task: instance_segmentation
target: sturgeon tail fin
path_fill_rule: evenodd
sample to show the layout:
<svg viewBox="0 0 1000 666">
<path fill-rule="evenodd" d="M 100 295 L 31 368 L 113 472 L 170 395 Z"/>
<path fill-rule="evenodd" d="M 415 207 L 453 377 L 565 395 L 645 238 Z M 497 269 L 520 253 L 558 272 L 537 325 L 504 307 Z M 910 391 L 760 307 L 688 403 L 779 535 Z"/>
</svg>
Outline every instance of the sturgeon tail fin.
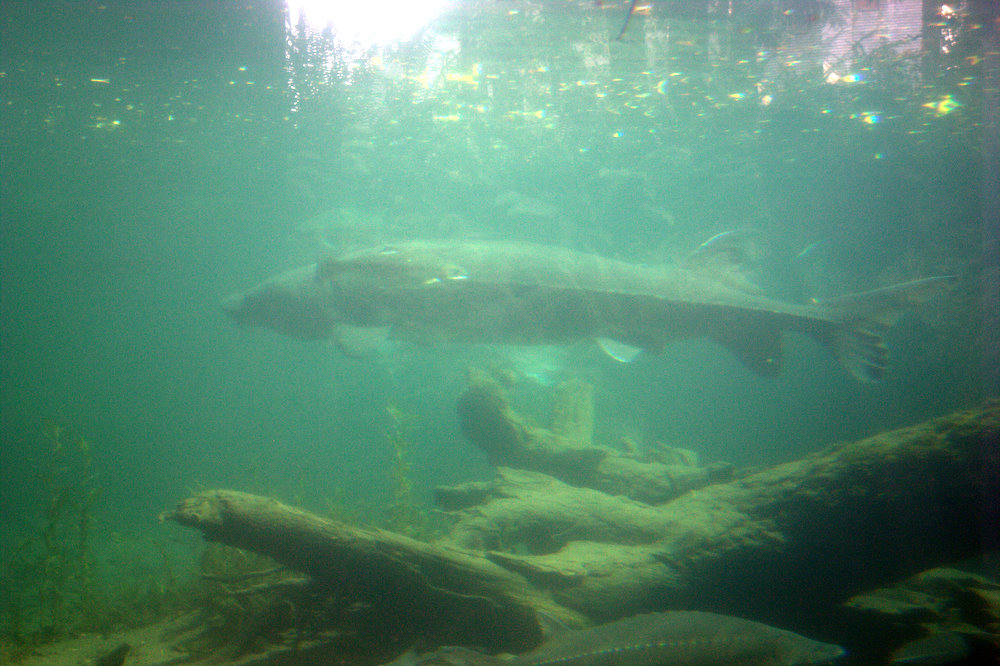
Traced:
<svg viewBox="0 0 1000 666">
<path fill-rule="evenodd" d="M 896 323 L 905 311 L 915 308 L 951 288 L 955 281 L 955 276 L 938 276 L 911 281 L 869 291 L 847 295 L 815 302 L 832 318 L 842 324 L 826 342 L 842 365 L 854 376 L 860 380 L 873 382 L 883 380 L 888 364 L 888 351 L 882 339 L 884 330 Z"/>
</svg>

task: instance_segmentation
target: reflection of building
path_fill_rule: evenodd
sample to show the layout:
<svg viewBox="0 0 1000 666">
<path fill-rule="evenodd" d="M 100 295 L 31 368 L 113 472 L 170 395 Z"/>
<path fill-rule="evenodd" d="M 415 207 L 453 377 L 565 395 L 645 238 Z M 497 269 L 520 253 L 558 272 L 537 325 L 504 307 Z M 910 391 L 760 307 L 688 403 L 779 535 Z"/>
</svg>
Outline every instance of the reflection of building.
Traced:
<svg viewBox="0 0 1000 666">
<path fill-rule="evenodd" d="M 940 3 L 934 3 L 929 0 L 830 0 L 823 12 L 816 11 L 786 12 L 786 32 L 778 49 L 782 56 L 768 71 L 768 78 L 780 76 L 780 67 L 790 67 L 800 74 L 818 73 L 820 66 L 827 81 L 832 83 L 858 76 L 853 70 L 861 64 L 866 55 L 880 49 L 890 49 L 897 55 L 914 55 L 926 51 L 924 23 L 925 10 L 934 16 Z M 804 6 L 814 6 L 814 3 L 794 3 Z"/>
<path fill-rule="evenodd" d="M 646 65 L 649 70 L 669 71 L 678 54 L 683 52 L 688 57 L 702 53 L 713 66 L 727 67 L 733 63 L 755 60 L 763 65 L 761 80 L 765 85 L 787 80 L 788 75 L 807 80 L 824 79 L 832 83 L 865 79 L 863 70 L 874 61 L 891 61 L 898 57 L 916 62 L 918 57 L 925 63 L 946 52 L 956 39 L 954 24 L 975 4 L 975 0 L 957 0 L 948 4 L 933 0 L 734 0 L 727 3 L 716 0 L 692 0 L 687 3 L 650 3 L 651 10 L 641 22 L 633 21 L 631 40 L 644 40 Z M 708 29 L 700 34 L 690 27 L 699 24 Z M 911 73 L 920 75 L 915 66 Z"/>
<path fill-rule="evenodd" d="M 823 2 L 812 0 L 789 0 L 789 6 L 799 8 L 785 10 L 778 19 L 769 14 L 770 23 L 758 26 L 763 34 L 769 31 L 778 36 L 773 52 L 769 52 L 763 79 L 767 81 L 780 81 L 787 72 L 808 78 L 821 75 L 828 83 L 861 81 L 868 78 L 864 70 L 874 62 L 919 57 L 925 64 L 937 54 L 945 53 L 955 37 L 946 24 L 960 16 L 966 4 L 965 0 L 957 0 L 949 5 L 933 0 L 827 0 Z M 911 72 L 915 77 L 920 75 L 914 67 Z"/>
<path fill-rule="evenodd" d="M 852 64 L 859 56 L 890 45 L 898 54 L 920 52 L 922 48 L 924 0 L 835 0 L 838 16 L 822 28 L 822 36 L 826 53 L 825 61 L 835 66 Z"/>
</svg>

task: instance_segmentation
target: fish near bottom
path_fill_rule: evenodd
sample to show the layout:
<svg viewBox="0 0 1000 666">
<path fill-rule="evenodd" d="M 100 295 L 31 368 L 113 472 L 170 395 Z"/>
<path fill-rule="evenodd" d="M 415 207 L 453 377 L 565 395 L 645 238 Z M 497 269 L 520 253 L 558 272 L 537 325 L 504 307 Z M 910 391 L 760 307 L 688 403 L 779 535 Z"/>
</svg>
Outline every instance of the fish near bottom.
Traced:
<svg viewBox="0 0 1000 666">
<path fill-rule="evenodd" d="M 470 666 L 500 664 L 515 666 L 668 666 L 676 665 L 783 666 L 831 663 L 845 654 L 843 648 L 760 623 L 739 618 L 698 611 L 670 611 L 639 615 L 578 631 L 568 630 L 555 635 L 533 651 L 509 658 L 491 656 L 461 647 L 444 647 L 433 653 L 419 655 L 409 652 L 392 662 L 392 666 Z"/>
</svg>

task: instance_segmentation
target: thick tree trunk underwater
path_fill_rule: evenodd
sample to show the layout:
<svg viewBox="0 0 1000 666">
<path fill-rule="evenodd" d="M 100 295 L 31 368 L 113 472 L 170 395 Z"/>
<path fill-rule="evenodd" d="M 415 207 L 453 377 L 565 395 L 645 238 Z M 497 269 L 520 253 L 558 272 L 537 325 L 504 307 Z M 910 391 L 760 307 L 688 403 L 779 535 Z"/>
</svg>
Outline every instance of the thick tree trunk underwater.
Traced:
<svg viewBox="0 0 1000 666">
<path fill-rule="evenodd" d="M 525 582 L 522 577 L 473 552 L 422 542 L 384 530 L 363 529 L 332 521 L 273 499 L 230 490 L 209 490 L 182 501 L 175 510 L 160 516 L 201 531 L 206 539 L 263 554 L 292 569 L 309 575 L 315 584 L 328 593 L 369 604 L 387 631 L 399 629 L 404 634 L 424 635 L 443 642 L 469 641 L 488 649 L 524 650 L 537 644 L 542 636 L 534 611 L 543 608 L 572 622 L 581 618 L 559 608 Z"/>
<path fill-rule="evenodd" d="M 807 608 L 835 604 L 852 595 L 942 564 L 963 560 L 998 547 L 998 515 L 995 507 L 1000 483 L 1000 401 L 828 449 L 723 483 L 704 485 L 721 476 L 717 470 L 675 464 L 669 468 L 689 491 L 659 506 L 594 490 L 610 482 L 602 470 L 628 468 L 635 488 L 650 488 L 649 473 L 658 473 L 662 466 L 613 448 L 602 456 L 576 456 L 557 479 L 542 473 L 550 465 L 552 444 L 567 427 L 559 425 L 559 399 L 552 430 L 533 425 L 510 409 L 501 386 L 490 377 L 474 376 L 458 407 L 466 435 L 495 460 L 516 462 L 535 471 L 501 468 L 494 482 L 439 489 L 439 498 L 459 518 L 450 533 L 458 545 L 489 550 L 491 559 L 525 575 L 537 586 L 551 591 L 557 601 L 594 619 L 607 620 L 642 611 L 691 608 L 758 615 L 779 606 L 792 618 Z"/>
<path fill-rule="evenodd" d="M 386 627 L 407 627 L 407 635 L 423 635 L 436 644 L 459 643 L 497 651 L 522 652 L 542 640 L 535 609 L 575 625 L 608 621 L 641 612 L 674 609 L 709 610 L 780 621 L 815 608 L 837 606 L 850 596 L 934 566 L 973 557 L 997 543 L 996 496 L 1000 450 L 1000 401 L 830 449 L 730 481 L 699 487 L 663 504 L 646 503 L 590 487 L 577 487 L 539 470 L 500 468 L 496 481 L 442 489 L 441 496 L 456 519 L 449 539 L 429 544 L 382 530 L 360 529 L 331 521 L 271 499 L 228 490 L 208 490 L 184 501 L 165 517 L 201 531 L 205 538 L 267 555 L 334 593 L 371 604 Z M 491 387 L 474 383 L 462 400 L 464 429 L 479 446 L 506 448 L 505 457 L 532 468 L 533 452 L 511 450 L 512 442 L 528 442 L 525 423 Z M 591 466 L 622 455 L 606 448 L 603 452 L 567 455 Z M 559 439 L 533 425 L 534 439 Z M 547 468 L 558 455 L 548 450 L 539 456 Z"/>
</svg>

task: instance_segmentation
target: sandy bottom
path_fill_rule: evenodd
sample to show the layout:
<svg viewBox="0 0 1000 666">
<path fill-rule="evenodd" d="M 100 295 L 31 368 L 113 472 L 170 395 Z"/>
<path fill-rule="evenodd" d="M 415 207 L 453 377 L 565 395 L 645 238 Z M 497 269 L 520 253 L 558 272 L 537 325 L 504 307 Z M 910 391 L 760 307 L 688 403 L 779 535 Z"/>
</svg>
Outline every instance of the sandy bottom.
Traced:
<svg viewBox="0 0 1000 666">
<path fill-rule="evenodd" d="M 204 630 L 199 613 L 190 613 L 160 623 L 107 635 L 87 635 L 39 647 L 30 655 L 16 662 L 19 666 L 162 666 L 181 663 L 187 666 L 269 666 L 319 664 L 326 666 L 370 664 L 380 664 L 392 658 L 384 655 L 380 658 L 367 654 L 344 655 L 343 645 L 332 634 L 314 641 L 303 641 L 294 650 L 287 646 L 275 646 L 265 652 L 233 657 L 230 650 L 195 656 L 177 647 L 201 635 Z M 122 662 L 108 658 L 121 644 L 128 644 L 129 649 Z"/>
<path fill-rule="evenodd" d="M 217 655 L 196 659 L 174 646 L 201 631 L 201 627 L 196 623 L 194 614 L 188 614 L 174 619 L 143 627 L 106 635 L 85 635 L 39 647 L 31 655 L 16 663 L 26 666 L 123 666 L 146 666 L 176 664 L 206 664 L 240 666 L 289 663 L 278 654 L 257 655 L 233 660 Z M 124 643 L 130 646 L 123 662 L 105 659 Z"/>
<path fill-rule="evenodd" d="M 29 656 L 17 663 L 32 666 L 104 665 L 100 660 L 125 642 L 131 647 L 123 663 L 129 666 L 178 663 L 187 656 L 172 648 L 182 631 L 191 624 L 190 615 L 173 620 L 109 635 L 85 635 L 72 639 L 41 646 Z"/>
</svg>

